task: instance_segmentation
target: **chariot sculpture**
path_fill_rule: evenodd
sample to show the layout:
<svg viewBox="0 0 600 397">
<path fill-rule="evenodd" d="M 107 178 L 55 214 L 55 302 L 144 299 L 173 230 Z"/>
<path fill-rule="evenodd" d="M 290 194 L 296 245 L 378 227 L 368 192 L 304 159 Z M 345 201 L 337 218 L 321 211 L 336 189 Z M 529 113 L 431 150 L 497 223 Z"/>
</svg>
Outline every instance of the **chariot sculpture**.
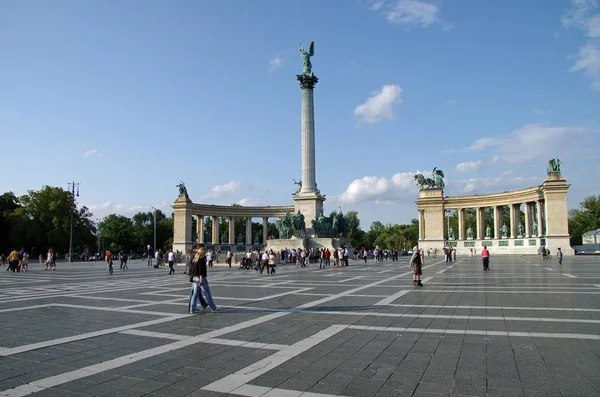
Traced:
<svg viewBox="0 0 600 397">
<path fill-rule="evenodd" d="M 436 189 L 444 189 L 445 184 L 443 179 L 444 175 L 443 171 L 438 169 L 435 167 L 432 172 L 432 178 L 427 178 L 422 174 L 416 174 L 414 177 L 415 180 L 420 189 L 431 188 Z"/>
</svg>

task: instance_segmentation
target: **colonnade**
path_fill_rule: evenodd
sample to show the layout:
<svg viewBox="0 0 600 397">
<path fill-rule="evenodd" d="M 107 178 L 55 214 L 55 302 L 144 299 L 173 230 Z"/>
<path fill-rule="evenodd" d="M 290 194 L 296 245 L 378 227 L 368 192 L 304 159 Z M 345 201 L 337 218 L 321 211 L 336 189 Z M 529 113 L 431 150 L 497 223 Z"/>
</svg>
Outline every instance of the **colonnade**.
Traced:
<svg viewBox="0 0 600 397">
<path fill-rule="evenodd" d="M 544 225 L 545 218 L 544 213 L 544 199 L 531 202 L 516 203 L 511 203 L 504 205 L 496 205 L 489 207 L 479 207 L 471 208 L 475 210 L 476 217 L 475 228 L 471 237 L 468 234 L 468 229 L 465 224 L 465 213 L 469 208 L 457 208 L 445 207 L 445 211 L 456 210 L 458 217 L 458 233 L 453 237 L 448 235 L 448 225 L 446 225 L 446 240 L 453 240 L 481 239 L 490 238 L 494 239 L 509 238 L 519 238 L 542 237 L 546 229 Z M 509 206 L 510 222 L 506 236 L 502 236 L 502 207 Z M 487 225 L 484 222 L 484 212 L 485 208 L 492 208 L 493 225 Z M 522 234 L 518 233 L 518 226 L 520 222 L 521 206 L 523 206 L 524 220 L 524 229 Z M 486 230 L 488 226 L 492 229 L 489 236 L 486 235 Z M 420 219 L 424 216 L 421 212 Z"/>
<path fill-rule="evenodd" d="M 549 172 L 542 185 L 531 187 L 525 189 L 491 194 L 452 197 L 444 196 L 442 189 L 422 189 L 417 200 L 419 227 L 419 246 L 425 249 L 441 249 L 448 246 L 456 249 L 459 254 L 466 254 L 485 246 L 497 254 L 538 254 L 543 246 L 554 252 L 560 247 L 565 254 L 572 254 L 569 240 L 567 194 L 569 186 L 559 172 Z M 448 211 L 456 211 L 458 221 L 457 230 L 449 231 Z M 475 221 L 466 222 L 466 213 L 475 210 Z M 508 219 L 504 221 L 505 207 L 508 207 Z M 493 216 L 487 215 L 490 207 Z"/>
<path fill-rule="evenodd" d="M 210 244 L 214 245 L 221 244 L 219 233 L 219 216 L 211 216 L 212 226 L 210 241 L 205 241 L 204 229 L 205 219 L 205 215 L 192 215 L 196 220 L 196 227 L 197 243 Z M 228 236 L 227 245 L 236 245 L 238 242 L 236 237 L 235 222 L 238 217 L 228 216 L 228 229 L 227 234 Z M 253 217 L 245 217 L 245 240 L 241 244 L 249 245 L 253 244 L 252 235 L 252 221 Z M 262 219 L 263 225 L 263 244 L 265 243 L 268 235 L 268 216 L 263 216 Z"/>
</svg>

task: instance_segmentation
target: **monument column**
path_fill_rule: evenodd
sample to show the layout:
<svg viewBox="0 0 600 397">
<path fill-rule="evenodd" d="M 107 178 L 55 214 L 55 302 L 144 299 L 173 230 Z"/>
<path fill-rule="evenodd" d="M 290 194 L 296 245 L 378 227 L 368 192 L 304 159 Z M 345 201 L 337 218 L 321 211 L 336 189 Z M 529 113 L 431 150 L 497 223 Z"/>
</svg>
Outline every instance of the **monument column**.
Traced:
<svg viewBox="0 0 600 397">
<path fill-rule="evenodd" d="M 419 210 L 419 240 L 424 240 L 425 238 L 424 229 L 425 231 L 424 218 L 424 212 L 423 210 Z"/>
<path fill-rule="evenodd" d="M 173 233 L 173 250 L 175 251 L 186 252 L 187 250 L 192 248 L 192 214 L 191 201 L 187 195 L 188 194 L 180 194 L 173 205 L 173 222 L 174 226 Z"/>
<path fill-rule="evenodd" d="M 531 235 L 531 224 L 530 226 L 531 207 L 529 203 L 525 202 L 526 203 L 523 203 L 524 208 L 525 220 L 525 232 L 524 237 L 529 238 Z"/>
<path fill-rule="evenodd" d="M 198 241 L 199 245 L 204 243 L 204 216 L 200 215 L 197 215 L 197 223 L 196 221 L 197 231 Z"/>
<path fill-rule="evenodd" d="M 295 204 L 295 209 L 303 214 L 305 218 L 306 230 L 309 235 L 312 232 L 311 221 L 317 219 L 323 210 L 323 203 L 325 199 L 318 190 L 316 181 L 315 148 L 314 105 L 313 91 L 318 81 L 317 77 L 312 71 L 312 64 L 310 59 L 314 54 L 314 42 L 311 42 L 307 52 L 301 45 L 300 50 L 304 61 L 303 68 L 303 73 L 296 76 L 302 91 L 301 126 L 301 155 L 302 177 L 300 189 L 293 196 Z"/>
<path fill-rule="evenodd" d="M 542 237 L 543 235 L 543 223 L 542 225 L 543 220 L 542 215 L 541 200 L 538 200 L 537 203 L 537 215 L 538 233 L 538 237 Z"/>
<path fill-rule="evenodd" d="M 229 245 L 234 245 L 235 243 L 235 221 L 234 217 L 230 216 L 229 218 L 228 216 L 228 231 L 229 237 L 228 241 Z"/>
<path fill-rule="evenodd" d="M 559 170 L 549 172 L 547 177 L 542 186 L 542 190 L 544 198 L 545 218 L 546 227 L 545 230 L 545 245 L 551 252 L 555 253 L 560 246 L 565 255 L 572 255 L 573 251 L 570 246 L 570 239 L 568 225 L 568 216 L 567 193 L 569 186 Z"/>
<path fill-rule="evenodd" d="M 218 238 L 219 238 L 218 233 L 219 229 L 218 218 L 217 216 L 212 216 L 212 244 L 215 245 L 219 243 Z"/>
<path fill-rule="evenodd" d="M 484 236 L 482 232 L 483 227 L 482 222 L 483 224 L 483 211 L 482 207 L 477 207 L 476 210 L 476 232 L 475 239 L 478 239 L 483 240 Z"/>
<path fill-rule="evenodd" d="M 516 234 L 515 232 L 516 228 L 515 222 L 516 214 L 516 206 L 513 204 L 509 204 L 510 225 L 510 238 L 514 239 Z"/>
<path fill-rule="evenodd" d="M 266 244 L 268 237 L 268 217 L 263 217 L 263 244 Z"/>
<path fill-rule="evenodd" d="M 494 211 L 494 234 L 493 238 L 498 239 L 501 237 L 500 234 L 500 224 L 499 213 L 499 209 L 498 205 L 493 207 Z"/>
<path fill-rule="evenodd" d="M 246 245 L 251 245 L 252 243 L 252 219 L 251 217 L 247 217 L 246 220 L 246 235 L 245 237 Z"/>
</svg>

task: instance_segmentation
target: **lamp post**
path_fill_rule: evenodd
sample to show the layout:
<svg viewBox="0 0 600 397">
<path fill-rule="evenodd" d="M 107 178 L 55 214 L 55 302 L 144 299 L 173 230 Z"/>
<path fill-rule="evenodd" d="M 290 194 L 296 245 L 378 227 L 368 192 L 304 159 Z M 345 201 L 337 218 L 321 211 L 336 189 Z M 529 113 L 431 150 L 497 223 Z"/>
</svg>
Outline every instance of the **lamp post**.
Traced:
<svg viewBox="0 0 600 397">
<path fill-rule="evenodd" d="M 73 221 L 75 208 L 72 208 L 70 212 L 70 227 L 69 250 L 69 262 L 72 262 L 73 246 L 72 248 L 73 242 Z M 73 206 L 75 206 L 75 197 L 79 197 L 79 186 L 80 184 L 75 182 L 71 182 L 67 185 L 69 185 L 69 189 L 71 192 L 73 200 Z M 75 196 L 75 189 L 77 189 L 76 194 Z"/>
<path fill-rule="evenodd" d="M 450 210 L 445 210 L 446 219 L 447 223 L 447 239 L 451 238 L 450 237 L 450 229 L 449 220 L 449 216 L 451 212 Z"/>
<path fill-rule="evenodd" d="M 155 207 L 151 207 L 153 210 L 153 227 L 154 231 L 153 248 L 153 252 L 156 253 L 156 211 L 157 211 Z"/>
<path fill-rule="evenodd" d="M 96 220 L 97 229 L 96 234 L 97 232 L 97 251 L 96 260 L 98 260 L 98 258 L 100 255 L 100 222 L 98 218 Z"/>
</svg>

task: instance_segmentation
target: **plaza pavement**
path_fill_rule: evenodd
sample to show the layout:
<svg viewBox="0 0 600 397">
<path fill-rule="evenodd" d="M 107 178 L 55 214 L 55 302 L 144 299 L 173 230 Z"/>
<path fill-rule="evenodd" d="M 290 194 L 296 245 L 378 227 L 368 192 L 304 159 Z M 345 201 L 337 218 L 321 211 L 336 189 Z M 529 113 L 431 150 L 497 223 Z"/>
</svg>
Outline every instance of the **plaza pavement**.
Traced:
<svg viewBox="0 0 600 397">
<path fill-rule="evenodd" d="M 217 267 L 208 273 L 214 297 L 223 312 L 187 314 L 189 283 L 181 267 L 170 277 L 167 268 L 154 269 L 139 261 L 130 262 L 128 272 L 117 269 L 111 277 L 103 263 L 58 264 L 57 272 L 44 271 L 40 264 L 31 264 L 31 271 L 11 274 L 0 268 L 0 396 L 222 396 L 315 397 L 338 396 L 600 396 L 600 257 L 568 257 L 560 268 L 555 260 L 543 261 L 536 257 L 491 257 L 491 272 L 482 272 L 479 258 L 459 258 L 456 264 L 444 265 L 439 258 L 425 258 L 424 287 L 413 287 L 406 257 L 378 264 L 353 262 L 346 268 L 331 268 L 279 266 L 275 275 Z"/>
</svg>

